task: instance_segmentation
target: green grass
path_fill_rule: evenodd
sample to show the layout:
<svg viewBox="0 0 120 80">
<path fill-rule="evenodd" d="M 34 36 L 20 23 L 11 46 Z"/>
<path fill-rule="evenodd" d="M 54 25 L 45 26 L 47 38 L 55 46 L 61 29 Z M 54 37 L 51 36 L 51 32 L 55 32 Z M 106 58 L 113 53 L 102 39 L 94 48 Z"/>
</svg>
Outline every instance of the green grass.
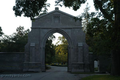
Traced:
<svg viewBox="0 0 120 80">
<path fill-rule="evenodd" d="M 120 76 L 116 76 L 106 75 L 93 75 L 95 76 L 91 76 L 80 79 L 82 80 L 120 80 Z"/>
</svg>

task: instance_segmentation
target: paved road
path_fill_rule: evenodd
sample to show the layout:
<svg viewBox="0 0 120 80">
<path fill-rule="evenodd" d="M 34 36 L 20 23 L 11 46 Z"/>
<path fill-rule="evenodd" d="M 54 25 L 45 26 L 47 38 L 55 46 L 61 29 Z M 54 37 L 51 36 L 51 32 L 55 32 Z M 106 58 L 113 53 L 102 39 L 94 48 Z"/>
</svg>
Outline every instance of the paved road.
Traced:
<svg viewBox="0 0 120 80">
<path fill-rule="evenodd" d="M 0 80 L 79 80 L 84 77 L 89 76 L 91 75 L 89 74 L 72 74 L 67 72 L 67 67 L 59 67 L 51 66 L 51 69 L 46 71 L 46 72 L 33 73 L 29 73 L 17 74 L 0 74 Z"/>
</svg>

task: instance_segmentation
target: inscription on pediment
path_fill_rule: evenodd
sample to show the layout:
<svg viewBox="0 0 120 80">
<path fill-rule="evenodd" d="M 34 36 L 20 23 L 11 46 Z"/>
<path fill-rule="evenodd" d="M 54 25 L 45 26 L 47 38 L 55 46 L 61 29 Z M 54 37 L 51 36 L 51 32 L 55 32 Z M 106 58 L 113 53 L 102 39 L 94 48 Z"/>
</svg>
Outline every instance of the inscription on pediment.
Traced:
<svg viewBox="0 0 120 80">
<path fill-rule="evenodd" d="M 59 14 L 55 14 L 53 18 L 54 23 L 60 23 L 60 15 Z"/>
</svg>

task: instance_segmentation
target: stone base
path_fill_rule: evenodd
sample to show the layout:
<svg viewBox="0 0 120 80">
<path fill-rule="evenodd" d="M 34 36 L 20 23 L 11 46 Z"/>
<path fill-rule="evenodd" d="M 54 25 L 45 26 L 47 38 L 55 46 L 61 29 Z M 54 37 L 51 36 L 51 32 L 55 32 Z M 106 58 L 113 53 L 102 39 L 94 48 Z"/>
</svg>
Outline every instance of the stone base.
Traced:
<svg viewBox="0 0 120 80">
<path fill-rule="evenodd" d="M 86 72 L 90 72 L 90 65 L 91 64 L 87 63 L 84 65 L 85 71 Z"/>
<path fill-rule="evenodd" d="M 91 70 L 88 70 L 90 69 L 86 70 L 85 65 L 85 63 L 81 62 L 76 62 L 72 63 L 72 71 L 70 72 L 89 72 Z"/>
<path fill-rule="evenodd" d="M 24 62 L 24 67 L 23 71 L 38 71 L 36 72 L 41 71 L 41 63 L 39 62 Z"/>
</svg>

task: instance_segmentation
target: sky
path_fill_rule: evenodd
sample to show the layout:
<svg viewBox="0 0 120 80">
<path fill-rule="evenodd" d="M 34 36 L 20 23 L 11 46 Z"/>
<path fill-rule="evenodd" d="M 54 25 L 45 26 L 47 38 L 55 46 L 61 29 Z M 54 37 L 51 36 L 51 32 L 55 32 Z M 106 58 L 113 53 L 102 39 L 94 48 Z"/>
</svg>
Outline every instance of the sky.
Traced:
<svg viewBox="0 0 120 80">
<path fill-rule="evenodd" d="M 6 35 L 10 35 L 14 33 L 15 31 L 16 33 L 16 28 L 20 26 L 24 26 L 25 29 L 31 29 L 32 25 L 31 27 L 31 22 L 30 18 L 25 17 L 21 16 L 23 17 L 16 17 L 13 10 L 13 6 L 15 5 L 15 0 L 0 0 L 0 25 L 4 34 Z M 64 7 L 56 6 L 60 8 L 58 9 L 69 14 L 74 15 L 72 16 L 77 16 L 84 12 L 84 10 L 86 6 L 86 4 L 82 4 L 80 9 L 76 11 L 73 10 L 69 8 L 66 8 L 63 6 Z M 46 2 L 51 4 L 49 8 L 48 6 L 48 12 L 50 12 L 54 10 L 55 10 L 55 0 L 46 0 L 48 1 Z M 87 1 L 89 4 L 90 8 L 90 12 L 95 11 L 93 4 L 93 0 L 89 0 Z M 55 34 L 58 35 L 60 34 Z"/>
</svg>

